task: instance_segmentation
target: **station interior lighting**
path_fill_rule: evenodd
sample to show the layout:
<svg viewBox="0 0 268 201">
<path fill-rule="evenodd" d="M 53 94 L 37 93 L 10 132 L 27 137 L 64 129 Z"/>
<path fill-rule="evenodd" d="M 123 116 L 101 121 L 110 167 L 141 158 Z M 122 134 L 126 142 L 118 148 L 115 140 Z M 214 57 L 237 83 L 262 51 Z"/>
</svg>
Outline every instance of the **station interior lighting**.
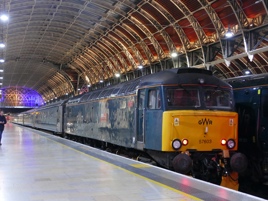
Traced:
<svg viewBox="0 0 268 201">
<path fill-rule="evenodd" d="M 8 21 L 9 17 L 9 16 L 5 14 L 1 14 L 0 16 L 0 20 L 3 22 L 4 22 Z M 0 48 L 4 48 L 7 46 L 2 42 L 0 42 Z M 6 61 L 4 59 L 0 59 L 0 63 L 4 63 Z M 4 72 L 4 70 L 0 69 L 0 73 Z M 1 86 L 4 84 L 1 82 L 0 85 Z M 3 77 L 0 77 L 1 80 L 3 80 Z M 2 40 L 3 42 L 3 37 Z"/>
<path fill-rule="evenodd" d="M 116 78 L 120 77 L 120 73 L 115 73 L 115 77 L 118 77 Z"/>
<path fill-rule="evenodd" d="M 248 75 L 252 73 L 248 70 L 245 70 L 244 73 L 246 75 Z"/>
<path fill-rule="evenodd" d="M 4 14 L 3 13 L 0 17 L 1 21 L 5 22 L 6 20 L 7 22 L 9 18 L 8 15 Z"/>
<path fill-rule="evenodd" d="M 229 38 L 233 36 L 234 34 L 229 27 L 228 30 L 225 34 L 226 37 Z"/>
<path fill-rule="evenodd" d="M 144 67 L 142 65 L 138 65 L 138 69 L 142 69 Z"/>
<path fill-rule="evenodd" d="M 173 58 L 178 56 L 178 53 L 177 52 L 173 52 L 172 54 L 171 52 L 171 57 Z"/>
</svg>

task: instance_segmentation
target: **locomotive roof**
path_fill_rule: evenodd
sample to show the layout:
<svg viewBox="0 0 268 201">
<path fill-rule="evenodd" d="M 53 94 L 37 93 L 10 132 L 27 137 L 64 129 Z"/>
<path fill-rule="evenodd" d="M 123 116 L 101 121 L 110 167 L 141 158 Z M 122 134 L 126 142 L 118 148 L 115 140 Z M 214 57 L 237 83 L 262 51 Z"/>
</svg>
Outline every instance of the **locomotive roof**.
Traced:
<svg viewBox="0 0 268 201">
<path fill-rule="evenodd" d="M 200 79 L 203 79 L 207 84 L 214 85 L 218 86 L 231 87 L 229 84 L 213 76 L 211 71 L 203 69 L 193 68 L 172 68 L 174 69 L 169 69 L 152 74 L 144 76 L 125 82 L 120 83 L 116 85 L 110 86 L 100 89 L 86 93 L 73 99 L 68 101 L 68 103 L 80 102 L 84 102 L 93 99 L 98 99 L 106 97 L 110 97 L 122 95 L 135 94 L 137 89 L 146 87 L 150 87 L 162 85 L 169 85 L 192 84 L 200 84 Z"/>
<path fill-rule="evenodd" d="M 171 85 L 178 84 L 176 85 L 191 84 L 200 84 L 200 79 L 203 79 L 206 85 L 207 84 L 214 85 L 218 86 L 231 87 L 229 84 L 218 78 L 212 75 L 212 72 L 208 70 L 195 68 L 175 68 L 173 69 L 167 70 L 157 73 L 142 77 L 141 80 L 139 87 L 140 88 L 147 86 L 160 85 Z"/>
</svg>

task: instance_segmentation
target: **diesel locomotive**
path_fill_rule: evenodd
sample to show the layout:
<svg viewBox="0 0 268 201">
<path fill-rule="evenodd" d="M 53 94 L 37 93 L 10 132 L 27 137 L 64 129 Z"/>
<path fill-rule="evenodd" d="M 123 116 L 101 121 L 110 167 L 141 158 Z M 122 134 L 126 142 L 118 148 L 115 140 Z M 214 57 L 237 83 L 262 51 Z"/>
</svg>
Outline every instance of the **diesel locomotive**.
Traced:
<svg viewBox="0 0 268 201">
<path fill-rule="evenodd" d="M 237 111 L 239 115 L 239 128 L 238 126 L 239 134 L 239 150 L 246 155 L 250 162 L 247 170 L 245 174 L 246 178 L 256 182 L 264 183 L 268 182 L 268 74 L 261 74 L 259 75 L 251 75 L 228 79 L 226 81 L 233 86 L 234 98 L 236 103 L 235 106 Z"/>
<path fill-rule="evenodd" d="M 135 150 L 140 153 L 145 153 L 160 166 L 207 181 L 228 186 L 230 182 L 235 183 L 233 188 L 237 189 L 237 176 L 247 168 L 247 159 L 242 153 L 238 153 L 238 116 L 234 109 L 233 94 L 231 85 L 213 76 L 211 71 L 195 68 L 174 68 L 138 78 L 112 86 L 92 91 L 70 99 L 38 108 L 22 113 L 16 118 L 15 122 L 37 128 L 49 130 L 57 133 L 61 133 L 66 137 L 88 143 L 93 145 L 99 143 L 103 147 L 110 150 L 120 147 L 129 150 Z"/>
</svg>

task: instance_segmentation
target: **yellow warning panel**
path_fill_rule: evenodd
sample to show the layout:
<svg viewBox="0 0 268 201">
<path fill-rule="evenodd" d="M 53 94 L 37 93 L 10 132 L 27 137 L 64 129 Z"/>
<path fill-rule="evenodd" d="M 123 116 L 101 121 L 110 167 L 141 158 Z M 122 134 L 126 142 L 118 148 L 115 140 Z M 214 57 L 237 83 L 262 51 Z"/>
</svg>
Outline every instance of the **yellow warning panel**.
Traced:
<svg viewBox="0 0 268 201">
<path fill-rule="evenodd" d="M 138 168 L 147 168 L 152 167 L 146 164 L 132 164 L 131 166 Z"/>
</svg>

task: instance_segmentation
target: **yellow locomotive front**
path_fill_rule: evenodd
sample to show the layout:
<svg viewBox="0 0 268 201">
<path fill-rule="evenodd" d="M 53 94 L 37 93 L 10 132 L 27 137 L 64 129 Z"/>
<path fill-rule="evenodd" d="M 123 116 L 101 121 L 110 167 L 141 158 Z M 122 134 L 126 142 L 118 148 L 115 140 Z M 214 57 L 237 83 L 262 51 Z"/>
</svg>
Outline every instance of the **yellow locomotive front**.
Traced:
<svg viewBox="0 0 268 201">
<path fill-rule="evenodd" d="M 233 112 L 217 111 L 218 112 L 213 111 L 197 110 L 199 111 L 189 110 L 182 110 L 177 112 L 172 111 L 168 111 L 163 114 L 162 151 L 170 151 L 179 150 L 180 152 L 193 151 L 209 151 L 228 150 L 232 151 L 237 150 L 237 142 L 238 138 L 237 133 L 237 124 L 238 118 L 237 113 Z"/>
<path fill-rule="evenodd" d="M 175 171 L 186 174 L 190 174 L 197 178 L 219 184 L 227 178 L 232 180 L 237 185 L 237 175 L 245 170 L 247 163 L 246 156 L 236 152 L 238 148 L 238 114 L 233 110 L 232 95 L 231 88 L 211 85 L 206 85 L 201 83 L 196 85 L 188 85 L 186 84 L 175 87 L 166 87 L 167 110 L 163 113 L 162 132 L 162 151 L 167 152 L 177 152 L 176 156 L 172 159 L 172 165 Z"/>
</svg>

